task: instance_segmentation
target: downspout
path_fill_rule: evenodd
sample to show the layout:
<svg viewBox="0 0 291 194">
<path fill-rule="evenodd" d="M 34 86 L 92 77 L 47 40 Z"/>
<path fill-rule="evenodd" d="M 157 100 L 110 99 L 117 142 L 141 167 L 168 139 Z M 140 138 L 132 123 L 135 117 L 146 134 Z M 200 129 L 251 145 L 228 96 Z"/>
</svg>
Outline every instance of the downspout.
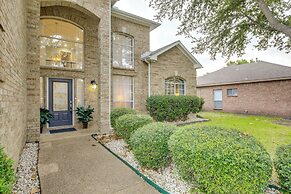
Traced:
<svg viewBox="0 0 291 194">
<path fill-rule="evenodd" d="M 148 97 L 152 96 L 151 95 L 151 64 L 149 60 L 147 58 L 145 61 L 148 65 Z"/>
</svg>

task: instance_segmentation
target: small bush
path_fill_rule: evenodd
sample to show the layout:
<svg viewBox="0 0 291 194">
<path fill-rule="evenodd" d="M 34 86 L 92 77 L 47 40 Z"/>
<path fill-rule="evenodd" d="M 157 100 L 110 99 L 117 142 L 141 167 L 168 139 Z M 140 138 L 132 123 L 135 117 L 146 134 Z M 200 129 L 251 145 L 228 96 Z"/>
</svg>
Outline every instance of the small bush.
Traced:
<svg viewBox="0 0 291 194">
<path fill-rule="evenodd" d="M 128 142 L 129 138 L 130 138 L 131 134 L 139 128 L 143 127 L 143 126 L 153 122 L 153 120 L 150 116 L 146 115 L 140 115 L 128 114 L 120 117 L 116 120 L 116 124 L 115 133 L 126 141 Z"/>
<path fill-rule="evenodd" d="M 170 162 L 170 159 L 168 145 L 168 141 L 173 132 L 178 128 L 174 125 L 163 123 L 152 123 L 136 130 L 132 135 L 130 139 L 130 147 L 132 148 L 134 155 L 143 167 L 149 168 L 156 169 L 167 166 Z"/>
<path fill-rule="evenodd" d="M 3 148 L 0 147 L 0 193 L 6 194 L 10 194 L 12 192 L 12 188 L 15 180 L 15 173 L 13 167 L 13 162 L 12 160 L 8 158 L 8 156 L 4 153 Z"/>
<path fill-rule="evenodd" d="M 202 108 L 203 103 L 204 103 L 203 99 L 196 96 L 176 96 L 164 95 L 162 96 L 152 96 L 147 99 L 146 107 L 152 117 L 157 121 L 168 121 L 170 122 L 180 120 L 187 120 L 188 115 L 191 113 L 198 113 Z"/>
<path fill-rule="evenodd" d="M 110 117 L 111 121 L 111 125 L 114 129 L 116 126 L 116 120 L 121 116 L 128 114 L 136 114 L 135 110 L 128 108 L 114 108 L 111 112 Z"/>
<path fill-rule="evenodd" d="M 290 145 L 280 146 L 282 147 L 277 148 L 276 152 L 275 163 L 275 167 L 279 177 L 281 187 L 285 189 L 290 192 L 291 192 L 291 143 Z"/>
<path fill-rule="evenodd" d="M 270 157 L 266 150 L 262 146 L 255 138 L 243 134 L 235 130 L 231 130 L 214 127 L 204 127 L 196 128 L 192 127 L 185 127 L 178 130 L 172 135 L 169 141 L 169 146 L 174 161 L 182 178 L 191 183 L 198 185 L 198 189 L 204 193 L 263 193 L 264 190 L 272 173 L 272 165 Z"/>
</svg>

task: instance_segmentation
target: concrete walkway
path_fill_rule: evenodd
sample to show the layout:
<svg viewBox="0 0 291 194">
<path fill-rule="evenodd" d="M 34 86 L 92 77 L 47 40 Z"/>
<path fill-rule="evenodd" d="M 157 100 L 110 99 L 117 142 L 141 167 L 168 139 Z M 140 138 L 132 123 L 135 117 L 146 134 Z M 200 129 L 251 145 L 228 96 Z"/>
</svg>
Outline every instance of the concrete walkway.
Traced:
<svg viewBox="0 0 291 194">
<path fill-rule="evenodd" d="M 48 139 L 43 138 L 40 143 L 39 162 L 39 173 L 40 177 L 42 194 L 115 194 L 126 194 L 137 193 L 154 194 L 158 193 L 157 191 L 146 183 L 129 168 L 116 158 L 98 143 L 89 135 L 85 135 L 84 134 L 76 137 L 72 136 L 69 138 L 60 138 L 60 134 L 54 141 L 51 137 Z"/>
</svg>

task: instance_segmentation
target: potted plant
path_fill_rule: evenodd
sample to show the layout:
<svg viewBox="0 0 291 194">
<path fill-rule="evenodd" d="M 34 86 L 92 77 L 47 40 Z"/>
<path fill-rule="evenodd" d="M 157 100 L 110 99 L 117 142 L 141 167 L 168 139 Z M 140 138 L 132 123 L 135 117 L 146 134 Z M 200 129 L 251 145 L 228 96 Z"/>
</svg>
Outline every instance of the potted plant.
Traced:
<svg viewBox="0 0 291 194">
<path fill-rule="evenodd" d="M 40 108 L 40 131 L 42 134 L 43 128 L 47 123 L 50 123 L 50 121 L 53 117 L 54 118 L 52 114 L 50 113 L 48 109 L 42 108 Z"/>
<path fill-rule="evenodd" d="M 86 129 L 88 128 L 88 123 L 93 120 L 92 113 L 94 112 L 94 108 L 93 108 L 89 105 L 87 108 L 83 107 L 77 107 L 76 113 L 78 117 L 78 120 L 83 123 L 83 128 Z"/>
</svg>

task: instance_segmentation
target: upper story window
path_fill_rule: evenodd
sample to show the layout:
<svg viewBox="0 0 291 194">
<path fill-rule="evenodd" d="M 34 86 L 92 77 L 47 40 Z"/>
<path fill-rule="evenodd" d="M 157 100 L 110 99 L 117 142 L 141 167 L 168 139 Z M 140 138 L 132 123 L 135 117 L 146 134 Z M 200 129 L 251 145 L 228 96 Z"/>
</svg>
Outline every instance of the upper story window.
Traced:
<svg viewBox="0 0 291 194">
<path fill-rule="evenodd" d="M 48 19 L 41 19 L 40 22 L 41 35 L 40 40 L 40 65 L 43 66 L 58 67 L 76 69 L 83 69 L 84 53 L 84 48 L 83 44 L 84 40 L 84 31 L 77 26 L 71 23 L 62 20 L 56 19 L 46 18 Z"/>
<path fill-rule="evenodd" d="M 234 97 L 238 96 L 238 93 L 237 88 L 230 88 L 232 89 L 227 89 L 227 95 L 230 97 Z"/>
<path fill-rule="evenodd" d="M 168 95 L 174 95 L 178 96 L 182 95 L 186 95 L 186 87 L 185 80 L 182 79 L 178 77 L 172 77 L 165 80 L 165 94 Z"/>
<path fill-rule="evenodd" d="M 123 68 L 128 69 L 133 69 L 134 67 L 134 39 L 130 36 L 125 34 L 117 33 L 113 33 L 112 38 L 112 63 L 113 67 Z"/>
</svg>

